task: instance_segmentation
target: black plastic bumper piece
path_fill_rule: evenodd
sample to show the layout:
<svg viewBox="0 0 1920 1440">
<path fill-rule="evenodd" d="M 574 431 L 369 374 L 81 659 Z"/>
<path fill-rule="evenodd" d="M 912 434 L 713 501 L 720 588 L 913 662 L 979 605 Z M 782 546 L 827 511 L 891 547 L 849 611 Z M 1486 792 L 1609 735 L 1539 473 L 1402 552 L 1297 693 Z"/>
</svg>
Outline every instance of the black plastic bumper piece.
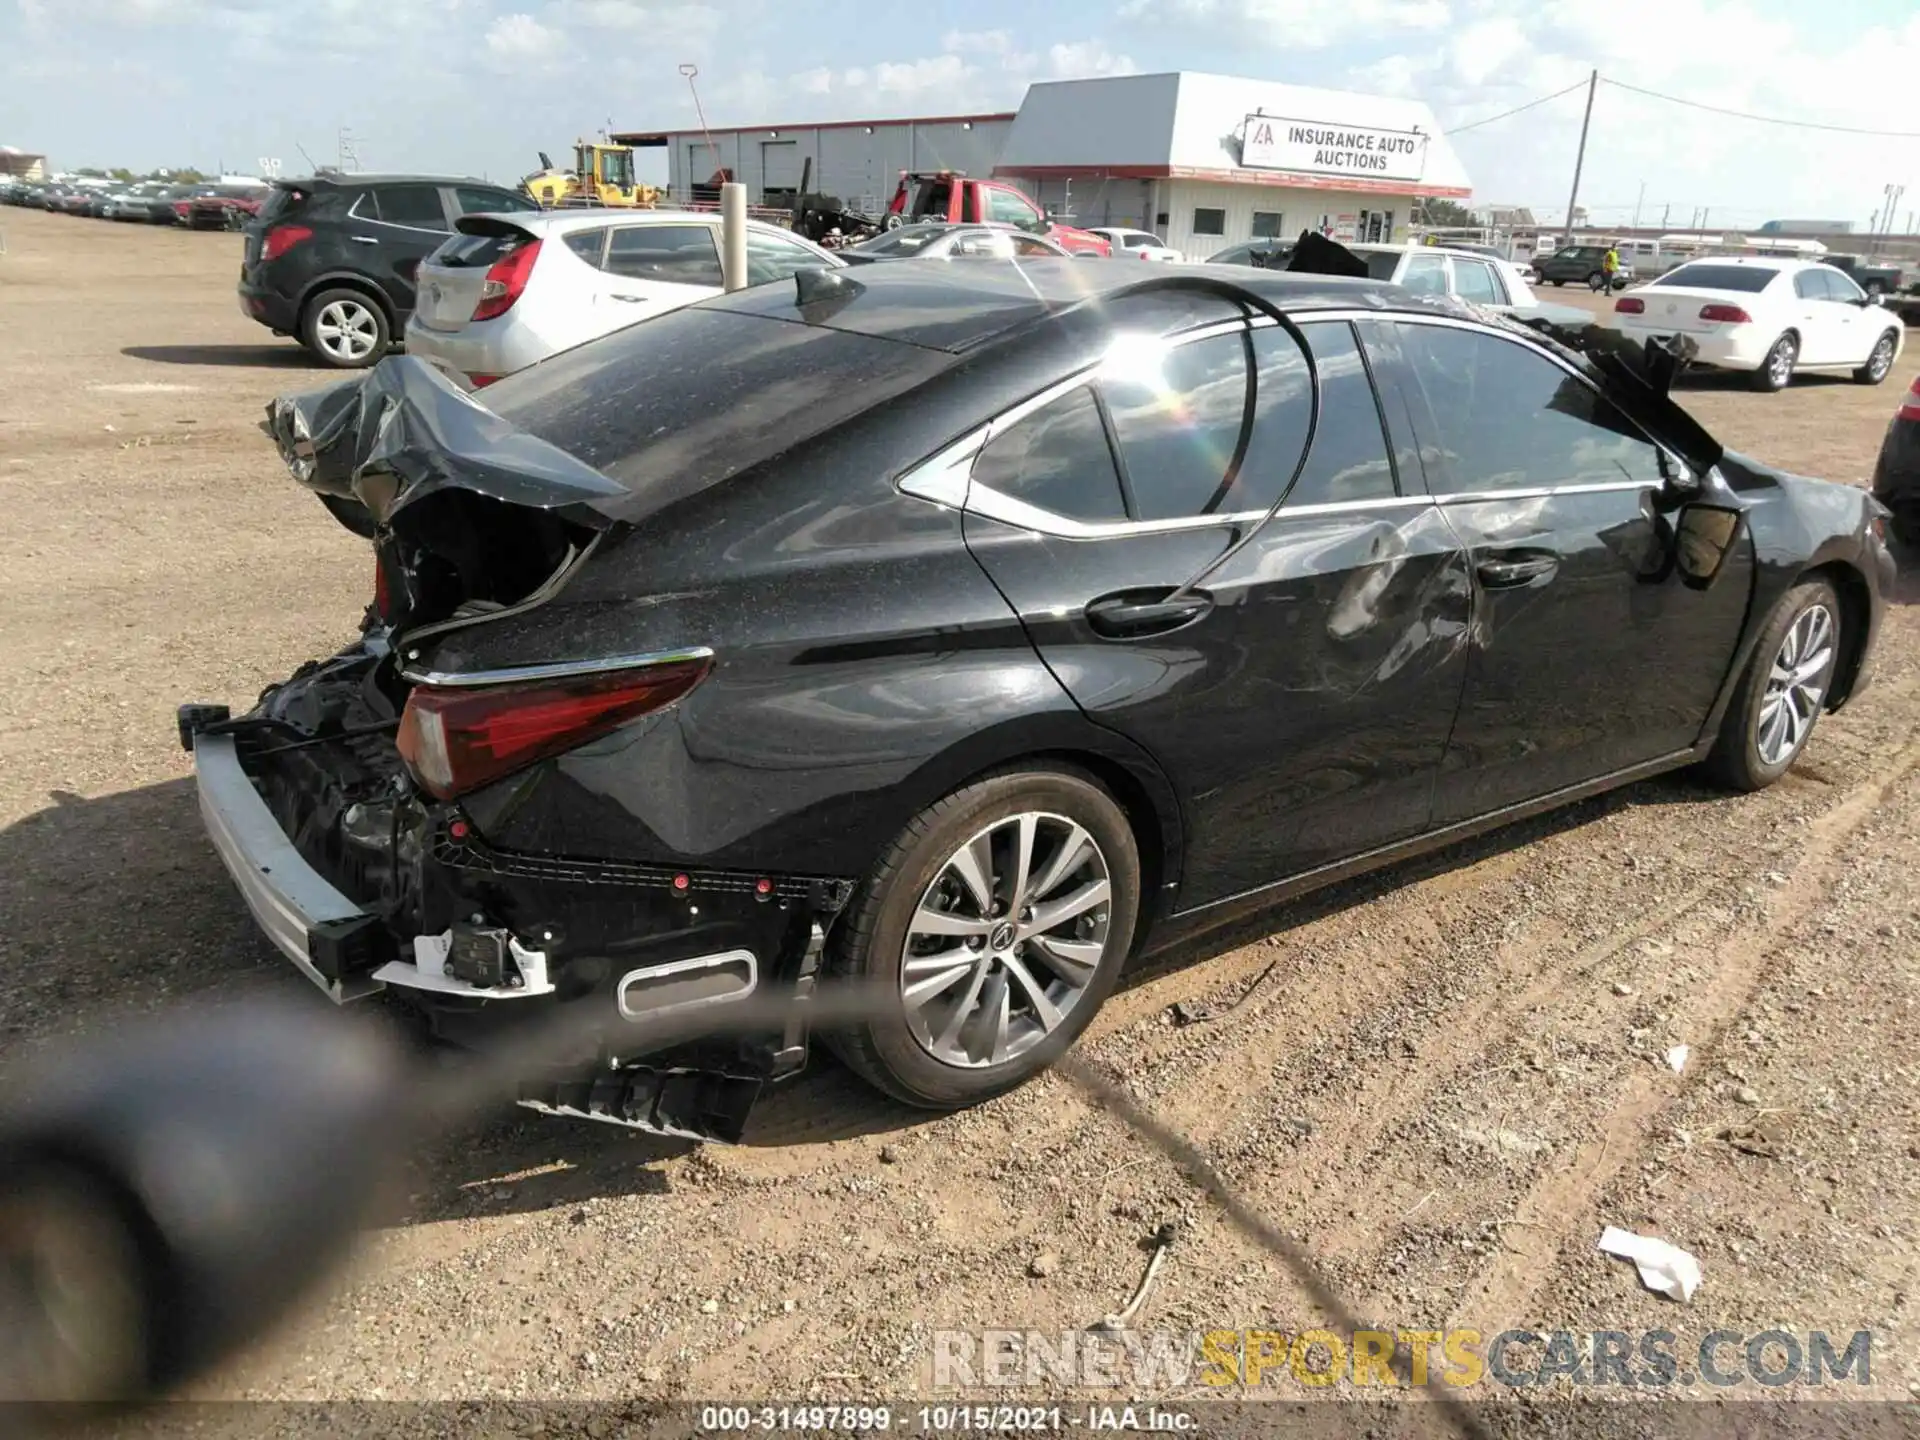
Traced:
<svg viewBox="0 0 1920 1440">
<path fill-rule="evenodd" d="M 653 1070 L 636 1067 L 577 1081 L 522 1084 L 518 1103 L 544 1113 L 616 1124 L 657 1134 L 707 1141 L 738 1143 L 744 1134 L 747 1118 L 765 1082 L 760 1078 L 690 1070 Z"/>
<path fill-rule="evenodd" d="M 223 723 L 231 718 L 230 706 L 218 704 L 182 704 L 177 711 L 177 725 L 179 738 L 182 749 L 190 753 L 194 747 L 194 737 L 196 733 L 213 725 Z"/>
</svg>

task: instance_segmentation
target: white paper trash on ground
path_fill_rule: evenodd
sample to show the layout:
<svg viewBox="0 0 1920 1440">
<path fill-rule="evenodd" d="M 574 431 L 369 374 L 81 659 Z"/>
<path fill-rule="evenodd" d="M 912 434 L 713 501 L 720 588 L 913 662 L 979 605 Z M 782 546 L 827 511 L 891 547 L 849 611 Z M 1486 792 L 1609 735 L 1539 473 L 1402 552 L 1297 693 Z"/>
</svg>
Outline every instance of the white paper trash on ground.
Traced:
<svg viewBox="0 0 1920 1440">
<path fill-rule="evenodd" d="M 1688 1302 L 1701 1281 L 1702 1275 L 1698 1260 L 1689 1253 L 1661 1239 L 1639 1235 L 1609 1226 L 1604 1229 L 1597 1246 L 1607 1254 L 1633 1261 L 1644 1285 L 1677 1301 Z"/>
<path fill-rule="evenodd" d="M 1684 1044 L 1673 1046 L 1665 1054 L 1665 1060 L 1669 1067 L 1676 1073 L 1683 1072 L 1690 1054 L 1690 1047 Z"/>
</svg>

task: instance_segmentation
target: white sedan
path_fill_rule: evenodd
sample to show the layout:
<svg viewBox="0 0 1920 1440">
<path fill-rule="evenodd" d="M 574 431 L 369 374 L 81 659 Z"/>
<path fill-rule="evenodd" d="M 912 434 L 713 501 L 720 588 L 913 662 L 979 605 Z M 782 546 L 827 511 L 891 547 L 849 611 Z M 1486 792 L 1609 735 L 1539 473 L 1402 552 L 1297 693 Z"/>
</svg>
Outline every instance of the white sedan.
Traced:
<svg viewBox="0 0 1920 1440">
<path fill-rule="evenodd" d="M 723 291 L 719 216 L 715 213 L 597 209 L 466 216 L 456 221 L 457 233 L 418 266 L 416 307 L 404 330 L 407 351 L 462 373 L 479 387 L 576 345 Z M 757 284 L 786 278 L 802 268 L 840 268 L 838 257 L 777 226 L 749 220 L 747 242 L 748 283 Z"/>
<path fill-rule="evenodd" d="M 1697 348 L 1694 363 L 1751 374 L 1754 389 L 1773 392 L 1785 387 L 1797 370 L 1845 370 L 1863 384 L 1883 382 L 1902 350 L 1905 326 L 1842 272 L 1824 263 L 1727 255 L 1691 261 L 1621 295 L 1615 303 L 1614 324 L 1625 336 L 1641 342 L 1686 335 Z"/>
<path fill-rule="evenodd" d="M 1182 252 L 1168 246 L 1159 236 L 1141 230 L 1123 227 L 1093 227 L 1088 231 L 1109 241 L 1113 256 L 1118 257 L 1124 255 L 1139 259 L 1162 262 L 1177 262 L 1183 259 Z"/>
</svg>

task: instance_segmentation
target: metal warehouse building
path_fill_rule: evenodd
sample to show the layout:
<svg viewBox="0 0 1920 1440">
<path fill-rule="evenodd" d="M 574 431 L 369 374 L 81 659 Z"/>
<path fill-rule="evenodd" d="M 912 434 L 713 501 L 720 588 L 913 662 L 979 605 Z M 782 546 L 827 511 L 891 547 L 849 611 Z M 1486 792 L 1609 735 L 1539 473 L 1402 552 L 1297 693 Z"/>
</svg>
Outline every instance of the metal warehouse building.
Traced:
<svg viewBox="0 0 1920 1440">
<path fill-rule="evenodd" d="M 1188 72 L 1035 83 L 1016 113 L 734 128 L 647 135 L 643 143 L 669 147 L 669 190 L 683 198 L 723 170 L 748 185 L 751 199 L 776 206 L 786 202 L 812 158 L 811 189 L 840 197 L 848 207 L 872 213 L 888 204 L 901 171 L 951 169 L 1011 180 L 1068 224 L 1148 228 L 1194 259 L 1246 240 L 1316 229 L 1342 240 L 1402 239 L 1421 198 L 1468 198 L 1471 182 L 1427 106 L 1417 101 Z"/>
</svg>

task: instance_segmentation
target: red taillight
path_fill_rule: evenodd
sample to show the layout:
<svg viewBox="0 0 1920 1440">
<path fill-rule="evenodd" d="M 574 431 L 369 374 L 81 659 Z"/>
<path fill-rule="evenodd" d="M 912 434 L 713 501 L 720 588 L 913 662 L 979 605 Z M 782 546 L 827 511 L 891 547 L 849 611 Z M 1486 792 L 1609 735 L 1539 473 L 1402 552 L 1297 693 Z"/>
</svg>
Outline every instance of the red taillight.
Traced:
<svg viewBox="0 0 1920 1440">
<path fill-rule="evenodd" d="M 1715 303 L 1704 306 L 1698 315 L 1701 320 L 1719 323 L 1751 323 L 1751 316 L 1739 306 Z"/>
<path fill-rule="evenodd" d="M 375 558 L 374 607 L 376 616 L 383 621 L 390 621 L 392 615 L 391 602 L 391 591 L 384 563 L 376 550 Z"/>
<path fill-rule="evenodd" d="M 468 379 L 475 388 L 483 388 L 495 382 L 501 378 L 499 375 L 474 373 L 468 373 Z"/>
<path fill-rule="evenodd" d="M 552 682 L 477 688 L 416 686 L 407 699 L 397 738 L 398 751 L 425 790 L 445 800 L 480 787 L 546 757 L 577 748 L 642 715 L 664 708 L 689 692 L 706 674 L 712 662 L 702 658 L 651 665 L 645 668 Z"/>
<path fill-rule="evenodd" d="M 314 232 L 310 228 L 297 225 L 281 225 L 270 230 L 264 238 L 261 254 L 262 261 L 271 261 L 312 237 Z"/>
<path fill-rule="evenodd" d="M 1634 297 L 1622 297 L 1616 301 L 1615 309 L 1617 313 L 1636 314 L 1644 313 L 1645 307 L 1643 299 Z"/>
<path fill-rule="evenodd" d="M 481 321 L 497 317 L 511 308 L 524 292 L 532 268 L 541 248 L 541 241 L 534 239 L 521 245 L 491 266 L 483 282 L 482 296 L 471 317 L 473 321 Z"/>
<path fill-rule="evenodd" d="M 1920 377 L 1916 377 L 1897 413 L 1900 419 L 1912 421 L 1920 421 Z"/>
</svg>

